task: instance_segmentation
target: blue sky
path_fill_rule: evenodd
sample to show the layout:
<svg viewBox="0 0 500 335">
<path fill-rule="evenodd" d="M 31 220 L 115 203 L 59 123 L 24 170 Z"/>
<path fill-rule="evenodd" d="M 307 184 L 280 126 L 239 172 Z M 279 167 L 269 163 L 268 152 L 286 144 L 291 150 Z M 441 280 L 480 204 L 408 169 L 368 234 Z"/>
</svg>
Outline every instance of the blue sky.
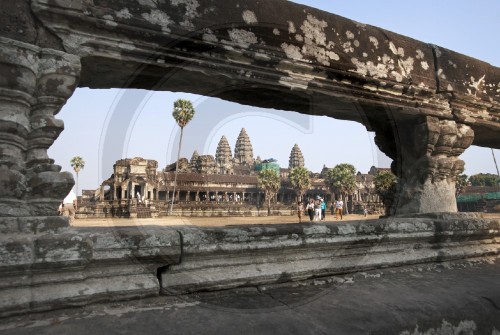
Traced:
<svg viewBox="0 0 500 335">
<path fill-rule="evenodd" d="M 158 161 L 160 169 L 175 159 L 177 145 L 176 138 L 178 128 L 171 116 L 173 101 L 179 98 L 187 98 L 194 102 L 197 112 L 194 122 L 185 128 L 186 141 L 183 145 L 182 156 L 190 158 L 194 148 L 201 154 L 215 154 L 216 146 L 222 135 L 227 137 L 233 150 L 240 128 L 245 127 L 253 144 L 254 155 L 263 158 L 275 157 L 282 166 L 287 167 L 289 154 L 295 142 L 301 147 L 308 169 L 319 172 L 324 164 L 330 167 L 343 162 L 351 163 L 359 170 L 366 173 L 372 165 L 386 167 L 391 161 L 378 151 L 373 142 L 373 134 L 368 133 L 361 124 L 322 117 L 313 117 L 287 112 L 255 108 L 189 94 L 162 92 L 78 89 L 56 117 L 64 120 L 65 129 L 49 151 L 49 156 L 67 171 L 72 171 L 69 162 L 72 157 L 78 155 L 84 158 L 87 166 L 80 172 L 79 189 L 96 189 L 112 172 L 112 165 L 116 159 L 139 156 Z M 380 1 L 352 0 L 346 1 L 318 0 L 314 1 L 294 1 L 340 15 L 361 22 L 384 28 L 428 43 L 432 43 L 482 60 L 500 67 L 500 0 L 469 1 L 461 0 L 420 1 L 414 2 L 388 0 Z M 470 175 L 481 172 L 496 173 L 490 148 L 471 147 L 461 157 L 466 163 L 466 173 Z M 129 113 L 130 119 L 123 118 L 124 125 L 117 125 L 116 112 L 128 98 L 139 102 Z M 126 140 L 113 141 L 112 133 L 118 126 L 122 128 Z M 500 162 L 500 150 L 494 151 Z"/>
</svg>

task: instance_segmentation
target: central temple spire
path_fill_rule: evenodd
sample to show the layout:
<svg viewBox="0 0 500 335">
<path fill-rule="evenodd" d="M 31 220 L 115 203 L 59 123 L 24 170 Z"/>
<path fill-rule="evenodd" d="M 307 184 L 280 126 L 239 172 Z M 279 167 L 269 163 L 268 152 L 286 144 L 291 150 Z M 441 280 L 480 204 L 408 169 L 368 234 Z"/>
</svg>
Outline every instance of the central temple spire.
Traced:
<svg viewBox="0 0 500 335">
<path fill-rule="evenodd" d="M 234 159 L 235 164 L 242 166 L 253 166 L 254 162 L 253 155 L 253 149 L 248 135 L 246 132 L 245 128 L 242 128 L 236 142 L 235 150 Z"/>
</svg>

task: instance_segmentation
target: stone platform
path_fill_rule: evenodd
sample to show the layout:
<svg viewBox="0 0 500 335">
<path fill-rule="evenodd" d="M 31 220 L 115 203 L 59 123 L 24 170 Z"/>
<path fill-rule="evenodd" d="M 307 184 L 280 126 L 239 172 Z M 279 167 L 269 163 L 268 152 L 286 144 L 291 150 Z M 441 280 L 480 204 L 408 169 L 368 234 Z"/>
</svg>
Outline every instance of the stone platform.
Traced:
<svg viewBox="0 0 500 335">
<path fill-rule="evenodd" d="M 375 220 L 295 224 L 249 225 L 218 227 L 184 226 L 164 226 L 64 227 L 62 218 L 41 218 L 26 220 L 17 219 L 9 225 L 5 224 L 0 237 L 0 316 L 4 317 L 76 306 L 82 306 L 97 302 L 119 301 L 166 295 L 175 295 L 288 282 L 417 264 L 429 264 L 455 260 L 490 256 L 499 254 L 500 220 L 482 218 L 475 214 L 435 214 L 412 218 L 401 217 Z"/>
<path fill-rule="evenodd" d="M 478 259 L 386 269 L 278 285 L 260 285 L 239 289 L 176 296 L 151 298 L 122 303 L 96 304 L 85 307 L 0 319 L 0 331 L 1 335 L 44 334 L 56 335 L 61 334 L 227 334 L 445 334 L 499 334 L 500 324 L 500 287 L 497 282 L 500 275 L 500 259 L 492 257 Z"/>
</svg>

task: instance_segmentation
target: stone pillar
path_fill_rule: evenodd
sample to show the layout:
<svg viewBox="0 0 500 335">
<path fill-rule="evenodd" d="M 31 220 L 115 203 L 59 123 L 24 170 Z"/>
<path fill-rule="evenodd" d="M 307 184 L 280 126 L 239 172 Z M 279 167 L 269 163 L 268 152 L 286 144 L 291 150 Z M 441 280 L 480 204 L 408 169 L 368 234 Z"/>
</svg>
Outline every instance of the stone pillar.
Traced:
<svg viewBox="0 0 500 335">
<path fill-rule="evenodd" d="M 61 167 L 48 157 L 47 150 L 57 138 L 64 127 L 62 121 L 54 118 L 74 91 L 78 82 L 80 70 L 80 61 L 78 57 L 54 50 L 41 48 L 33 45 L 0 37 L 0 60 L 2 76 L 0 80 L 0 187 L 0 217 L 55 216 L 58 206 L 74 184 L 73 175 L 68 172 L 60 173 Z"/>
<path fill-rule="evenodd" d="M 455 196 L 455 183 L 457 176 L 464 171 L 464 162 L 458 158 L 471 144 L 474 138 L 474 132 L 469 126 L 450 120 L 445 120 L 429 116 L 423 116 L 398 122 L 393 129 L 391 140 L 391 132 L 376 131 L 375 141 L 381 150 L 394 160 L 390 169 L 399 177 L 398 186 L 392 208 L 392 214 L 401 215 L 423 213 L 448 212 L 457 212 L 457 208 Z"/>
<path fill-rule="evenodd" d="M 195 201 L 198 202 L 200 201 L 199 192 L 199 191 L 196 192 Z"/>
</svg>

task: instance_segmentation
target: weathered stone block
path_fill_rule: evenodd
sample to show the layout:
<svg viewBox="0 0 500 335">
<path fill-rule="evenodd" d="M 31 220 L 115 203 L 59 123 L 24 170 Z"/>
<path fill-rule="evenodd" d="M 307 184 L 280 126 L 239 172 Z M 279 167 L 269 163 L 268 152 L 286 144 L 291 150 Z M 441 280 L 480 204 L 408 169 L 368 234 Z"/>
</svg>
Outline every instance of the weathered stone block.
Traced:
<svg viewBox="0 0 500 335">
<path fill-rule="evenodd" d="M 184 245 L 182 262 L 171 266 L 161 272 L 162 293 L 175 294 L 205 290 L 215 290 L 303 279 L 379 268 L 491 255 L 500 252 L 500 220 L 484 220 L 472 217 L 455 216 L 455 220 L 420 218 L 395 218 L 373 221 L 307 225 L 227 228 L 222 229 L 200 228 L 183 228 L 179 230 L 183 236 Z"/>
</svg>

